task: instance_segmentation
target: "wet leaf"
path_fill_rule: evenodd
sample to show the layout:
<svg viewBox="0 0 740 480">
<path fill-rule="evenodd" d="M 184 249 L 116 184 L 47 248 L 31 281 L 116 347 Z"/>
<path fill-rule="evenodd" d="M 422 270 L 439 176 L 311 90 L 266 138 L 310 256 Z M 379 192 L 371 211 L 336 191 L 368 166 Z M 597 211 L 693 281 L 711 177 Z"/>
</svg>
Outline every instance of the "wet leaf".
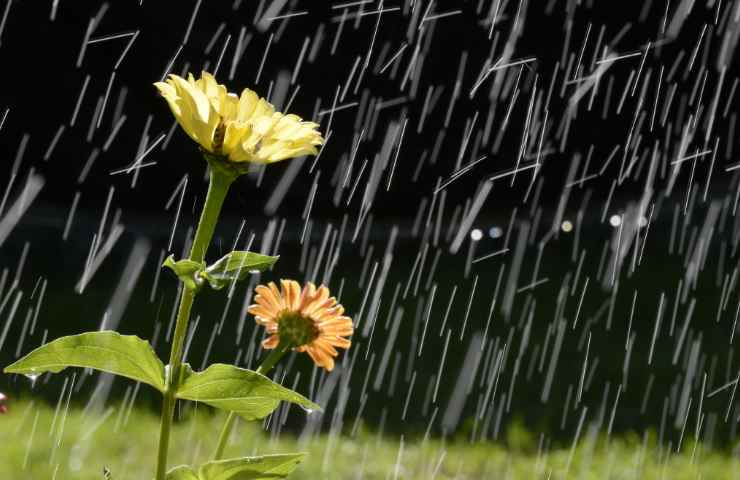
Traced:
<svg viewBox="0 0 740 480">
<path fill-rule="evenodd" d="M 256 372 L 224 364 L 214 364 L 201 372 L 191 372 L 185 375 L 176 395 L 178 398 L 201 402 L 226 411 L 233 411 L 246 420 L 256 420 L 266 416 L 276 409 L 280 401 L 286 401 L 297 404 L 309 411 L 322 410 L 319 406 L 301 395 L 272 381 L 268 378 Z"/>
<path fill-rule="evenodd" d="M 164 262 L 162 266 L 171 269 L 186 286 L 188 289 L 195 290 L 199 288 L 197 280 L 198 276 L 198 272 L 205 269 L 205 263 L 200 263 L 187 259 L 175 261 L 173 255 L 170 255 Z"/>
<path fill-rule="evenodd" d="M 249 274 L 266 270 L 276 263 L 279 258 L 278 256 L 269 256 L 246 251 L 232 251 L 210 266 L 201 274 L 215 290 L 221 289 L 235 281 L 241 280 L 248 276 Z"/>
<path fill-rule="evenodd" d="M 285 478 L 294 471 L 306 455 L 302 453 L 295 454 L 281 454 L 231 459 L 210 462 L 201 466 L 199 470 L 200 480 L 264 480 L 280 478 Z"/>
<path fill-rule="evenodd" d="M 146 383 L 163 392 L 165 388 L 165 377 L 164 366 L 148 342 L 136 336 L 124 335 L 111 331 L 91 332 L 59 338 L 36 349 L 4 369 L 5 373 L 13 373 L 31 376 L 48 372 L 57 373 L 68 367 L 90 368 L 129 378 L 136 381 Z"/>
</svg>

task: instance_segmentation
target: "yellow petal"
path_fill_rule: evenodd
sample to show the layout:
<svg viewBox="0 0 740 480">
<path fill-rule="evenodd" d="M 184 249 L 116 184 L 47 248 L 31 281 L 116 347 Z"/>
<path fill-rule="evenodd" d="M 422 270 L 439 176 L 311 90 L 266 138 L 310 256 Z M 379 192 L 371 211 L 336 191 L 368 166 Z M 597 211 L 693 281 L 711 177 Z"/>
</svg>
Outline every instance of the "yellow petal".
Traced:
<svg viewBox="0 0 740 480">
<path fill-rule="evenodd" d="M 315 147 L 322 144 L 324 140 L 317 129 L 319 125 L 312 122 L 305 122 L 297 115 L 276 112 L 274 106 L 250 89 L 244 89 L 239 97 L 231 93 L 208 72 L 203 72 L 198 80 L 188 73 L 187 79 L 171 74 L 166 82 L 159 82 L 154 85 L 166 100 L 176 119 L 186 133 L 208 151 L 225 157 L 231 162 L 249 162 L 265 164 L 299 156 L 319 153 Z M 218 138 L 214 139 L 216 131 Z"/>
<path fill-rule="evenodd" d="M 171 73 L 170 78 L 180 97 L 189 99 L 192 103 L 192 109 L 197 115 L 202 122 L 207 122 L 211 113 L 211 107 L 208 99 L 202 91 L 180 77 Z"/>
<path fill-rule="evenodd" d="M 257 102 L 254 110 L 249 118 L 254 122 L 264 117 L 271 118 L 275 112 L 273 105 L 268 102 L 265 99 L 261 98 Z"/>
<path fill-rule="evenodd" d="M 196 81 L 196 83 L 209 99 L 211 98 L 218 97 L 227 90 L 226 89 L 225 86 L 218 84 L 214 77 L 209 73 L 205 71 L 202 71 L 200 80 Z"/>
<path fill-rule="evenodd" d="M 165 98 L 172 112 L 176 119 L 181 116 L 181 110 L 177 102 L 178 98 L 175 88 L 169 84 L 164 82 L 157 82 L 153 84 L 159 91 L 163 98 Z"/>
<path fill-rule="evenodd" d="M 182 127 L 189 135 L 208 151 L 213 151 L 212 146 L 213 136 L 220 119 L 203 92 L 189 83 L 189 82 L 176 75 L 171 75 L 170 78 L 179 98 L 178 104 L 179 104 L 182 114 L 179 120 Z"/>
<path fill-rule="evenodd" d="M 238 111 L 239 105 L 239 97 L 232 93 L 227 93 L 221 97 L 220 102 L 221 102 L 217 110 L 225 122 L 230 122 L 236 119 Z"/>
<path fill-rule="evenodd" d="M 228 156 L 230 161 L 239 162 L 249 161 L 252 156 L 242 148 L 242 142 L 244 138 L 249 135 L 251 129 L 249 125 L 244 123 L 231 122 L 227 124 L 222 151 L 226 155 Z"/>
<path fill-rule="evenodd" d="M 274 163 L 282 160 L 308 155 L 316 155 L 318 152 L 316 148 L 309 144 L 310 145 L 303 145 L 299 147 L 285 148 L 280 149 L 267 155 L 263 153 L 260 155 L 263 163 Z"/>
<path fill-rule="evenodd" d="M 253 91 L 249 89 L 244 89 L 239 99 L 238 114 L 236 120 L 240 122 L 245 122 L 251 118 L 259 100 L 259 96 Z"/>
</svg>

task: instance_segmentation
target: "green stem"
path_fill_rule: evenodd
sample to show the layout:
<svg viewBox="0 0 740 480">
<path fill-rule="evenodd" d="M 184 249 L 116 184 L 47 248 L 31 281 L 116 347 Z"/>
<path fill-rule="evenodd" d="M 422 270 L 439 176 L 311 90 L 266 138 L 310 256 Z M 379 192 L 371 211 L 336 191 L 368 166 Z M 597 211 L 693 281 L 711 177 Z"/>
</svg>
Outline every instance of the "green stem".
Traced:
<svg viewBox="0 0 740 480">
<path fill-rule="evenodd" d="M 183 348 L 192 307 L 196 292 L 183 285 L 171 350 L 169 364 L 169 373 L 162 407 L 156 476 L 156 480 L 165 480 L 170 433 L 176 402 L 176 394 L 181 377 Z M 213 167 L 210 172 L 210 181 L 207 195 L 196 231 L 191 250 L 189 259 L 198 262 L 202 262 L 212 238 L 222 206 L 230 185 L 235 177 Z"/>
<path fill-rule="evenodd" d="M 257 374 L 266 375 L 290 348 L 290 346 L 281 343 L 274 349 L 270 353 L 256 371 Z"/>
<path fill-rule="evenodd" d="M 214 455 L 213 460 L 221 460 L 229 437 L 233 428 L 236 417 L 235 413 L 232 411 L 230 411 L 219 435 L 217 446 Z"/>
<path fill-rule="evenodd" d="M 230 411 L 220 433 L 216 449 L 214 455 L 214 460 L 219 460 L 223 458 L 223 453 L 233 428 L 236 417 L 234 412 Z M 288 345 L 280 344 L 272 351 L 258 368 L 256 372 L 265 376 L 290 348 Z"/>
</svg>

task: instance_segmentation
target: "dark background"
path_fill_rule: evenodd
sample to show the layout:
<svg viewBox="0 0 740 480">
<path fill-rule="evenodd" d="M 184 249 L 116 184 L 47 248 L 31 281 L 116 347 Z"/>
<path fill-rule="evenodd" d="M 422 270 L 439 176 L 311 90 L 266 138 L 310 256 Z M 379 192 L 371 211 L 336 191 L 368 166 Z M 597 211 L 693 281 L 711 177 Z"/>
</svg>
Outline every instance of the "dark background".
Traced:
<svg viewBox="0 0 740 480">
<path fill-rule="evenodd" d="M 734 164 L 736 102 L 729 92 L 737 77 L 732 52 L 721 58 L 722 42 L 735 30 L 733 5 L 695 5 L 675 36 L 663 34 L 665 5 L 655 2 L 503 2 L 492 41 L 486 21 L 497 2 L 446 2 L 386 3 L 373 41 L 378 3 L 332 9 L 341 2 L 288 2 L 278 13 L 309 11 L 307 15 L 273 21 L 263 32 L 255 25 L 272 2 L 129 2 L 60 2 L 51 20 L 52 2 L 12 2 L 0 35 L 3 72 L 0 94 L 0 178 L 10 206 L 32 173 L 45 178 L 43 190 L 0 248 L 0 265 L 7 273 L 1 291 L 0 327 L 8 330 L 0 355 L 3 366 L 45 339 L 90 330 L 117 317 L 116 330 L 154 340 L 162 357 L 178 286 L 172 276 L 157 269 L 166 253 L 180 258 L 205 193 L 205 163 L 179 127 L 143 159 L 154 164 L 129 173 L 110 174 L 132 164 L 161 135 L 171 132 L 173 118 L 151 83 L 161 79 L 176 52 L 172 73 L 211 71 L 224 51 L 217 77 L 234 92 L 249 86 L 281 108 L 300 85 L 289 111 L 321 123 L 324 134 L 338 85 L 343 89 L 359 57 L 346 97 L 336 105 L 361 104 L 334 112 L 331 137 L 314 169 L 312 158 L 282 162 L 239 179 L 229 196 L 209 259 L 229 251 L 242 225 L 239 248 L 254 235 L 252 249 L 282 255 L 274 270 L 238 287 L 224 314 L 224 292 L 207 292 L 197 299 L 198 324 L 188 358 L 198 369 L 205 360 L 245 363 L 261 334 L 244 313 L 254 282 L 288 277 L 327 282 L 359 324 L 353 347 L 334 376 L 313 379 L 307 358 L 295 358 L 299 391 L 331 393 L 322 425 L 351 430 L 357 416 L 374 429 L 398 432 L 466 433 L 476 438 L 493 438 L 518 416 L 534 431 L 563 439 L 573 437 L 581 417 L 605 434 L 616 399 L 614 431 L 657 430 L 660 442 L 677 441 L 683 428 L 712 442 L 734 438 L 738 412 L 731 387 L 711 397 L 706 395 L 737 377 L 733 338 L 737 304 L 736 174 L 725 169 Z M 484 236 L 452 252 L 451 243 L 479 188 L 488 178 L 516 167 L 525 130 L 529 132 L 522 166 L 541 160 L 531 193 L 532 169 L 496 181 L 473 224 Z M 457 379 L 473 368 L 465 358 L 478 332 L 487 338 L 460 422 L 445 423 Z M 601 45 L 617 55 L 649 51 L 614 63 L 603 77 L 589 109 L 589 93 L 574 110 L 567 107 L 582 78 L 594 73 L 602 53 L 594 48 L 603 26 Z M 81 294 L 75 291 L 101 220 L 105 239 L 119 222 L 124 232 Z M 468 94 L 484 68 L 500 59 L 513 28 L 520 29 L 507 62 L 533 57 L 537 60 L 491 73 L 472 97 Z M 540 401 L 559 320 L 567 321 L 550 398 Z M 91 40 L 122 32 L 140 32 L 118 68 L 113 69 L 131 36 L 87 45 L 79 68 L 75 64 L 92 18 L 97 18 Z M 612 253 L 636 236 L 643 260 L 632 270 L 633 243 L 611 282 Z M 372 340 L 362 334 L 374 292 L 383 288 Z M 302 162 L 277 209 L 266 208 L 277 184 Z M 55 401 L 66 373 L 35 385 L 36 393 Z M 90 396 L 98 380 L 85 376 L 72 398 L 82 404 L 107 395 Z M 528 231 L 520 276 L 510 274 L 521 231 Z M 664 312 L 651 365 L 648 360 L 660 296 L 665 293 Z M 485 154 L 486 158 L 435 196 L 435 186 Z M 0 384 L 15 395 L 28 391 L 26 379 L 4 376 Z M 230 72 L 241 27 L 250 39 L 231 79 Z M 637 229 L 613 227 L 609 219 L 646 217 Z M 671 186 L 672 161 L 707 150 L 714 152 L 682 163 Z M 378 282 L 388 243 L 394 255 L 384 284 Z M 427 21 L 419 42 L 419 18 L 460 9 L 462 13 Z M 583 399 L 574 404 L 590 335 Z M 107 402 L 132 392 L 128 382 L 118 380 Z M 417 355 L 431 293 L 435 295 L 421 355 Z M 726 68 L 712 129 L 709 120 L 722 73 L 720 57 Z M 445 327 L 451 332 L 447 348 L 442 324 L 453 288 L 457 292 Z M 382 173 L 377 193 L 366 190 L 374 165 Z M 307 38 L 309 47 L 294 84 L 289 81 Z M 354 153 L 353 168 L 338 203 L 334 198 Z M 325 268 L 334 245 L 342 245 L 331 276 Z M 399 306 L 404 311 L 395 340 L 390 325 Z M 418 44 L 417 66 L 407 82 L 402 80 Z M 127 117 L 108 149 L 102 150 L 122 114 Z M 369 66 L 355 92 L 356 80 L 372 42 Z M 86 77 L 90 79 L 73 126 L 71 119 Z M 341 17 L 348 12 L 335 53 L 330 53 Z M 136 401 L 156 407 L 154 397 L 142 389 Z M 444 361 L 437 399 L 430 400 L 443 356 Z M 62 239 L 72 203 L 78 204 L 66 239 Z M 702 261 L 695 279 L 685 272 L 696 257 Z M 471 259 L 507 248 L 507 253 L 471 264 Z M 387 70 L 379 71 L 404 44 L 409 45 Z M 270 35 L 272 39 L 259 82 L 255 81 Z M 652 152 L 657 165 L 654 182 L 647 181 Z M 692 399 L 688 417 L 680 401 L 684 390 Z M 303 426 L 302 412 L 292 412 L 290 426 Z M 507 310 L 503 292 L 520 290 Z M 649 127 L 657 90 L 659 99 L 655 126 Z M 318 183 L 308 218 L 305 212 L 314 182 Z M 673 100 L 663 122 L 662 109 L 672 88 Z M 635 158 L 635 167 L 619 182 L 621 170 Z M 380 360 L 389 341 L 392 355 L 384 367 Z M 580 76 L 567 66 L 582 56 Z M 634 95 L 627 79 L 641 72 Z M 430 113 L 424 106 L 429 91 L 436 100 Z M 180 182 L 188 176 L 179 216 Z M 120 278 L 133 270 L 139 273 L 129 285 Z M 98 129 L 96 103 L 106 101 Z M 597 177 L 616 145 L 622 148 Z M 679 13 L 675 4 L 668 9 L 668 24 Z M 39 327 L 31 334 L 28 323 L 37 315 Z M 483 138 L 489 113 L 493 112 L 489 136 Z M 571 233 L 561 230 L 564 219 L 574 225 Z M 543 104 L 556 71 L 549 105 Z M 712 209 L 722 212 L 705 228 Z M 387 101 L 374 118 L 366 113 Z M 280 245 L 275 245 L 275 231 L 283 228 Z M 197 4 L 191 34 L 184 38 Z M 398 130 L 407 121 L 399 149 Z M 421 276 L 413 265 L 423 257 Z M 410 409 L 402 414 L 410 388 Z"/>
</svg>

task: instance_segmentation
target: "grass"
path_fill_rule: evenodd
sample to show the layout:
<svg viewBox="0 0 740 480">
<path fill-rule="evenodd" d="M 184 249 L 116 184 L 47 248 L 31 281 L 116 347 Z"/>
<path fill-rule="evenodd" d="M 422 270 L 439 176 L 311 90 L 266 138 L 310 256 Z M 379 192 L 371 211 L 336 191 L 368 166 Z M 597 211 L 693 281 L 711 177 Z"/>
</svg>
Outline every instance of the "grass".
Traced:
<svg viewBox="0 0 740 480">
<path fill-rule="evenodd" d="M 538 455 L 537 446 L 526 432 L 515 427 L 509 430 L 506 443 L 485 443 L 469 444 L 463 440 L 451 441 L 382 437 L 363 431 L 353 439 L 341 436 L 320 435 L 303 444 L 293 435 L 286 433 L 276 439 L 259 429 L 262 424 L 240 422 L 227 449 L 227 457 L 271 453 L 307 452 L 308 456 L 291 479 L 528 479 L 570 478 L 585 479 L 740 479 L 740 460 L 730 454 L 707 450 L 700 445 L 685 440 L 679 453 L 668 454 L 649 440 L 646 444 L 634 437 L 613 438 L 609 441 L 586 434 L 576 448 L 551 449 L 548 453 Z M 61 413 L 55 417 L 55 408 L 39 402 L 15 402 L 8 414 L 0 417 L 0 479 L 49 479 L 102 480 L 104 466 L 110 469 L 113 480 L 150 479 L 156 454 L 158 418 L 149 411 L 135 409 L 129 412 L 113 407 L 99 413 L 85 415 L 82 409 L 71 408 L 66 416 Z M 208 461 L 224 416 L 201 408 L 175 427 L 171 446 L 170 465 Z"/>
</svg>

